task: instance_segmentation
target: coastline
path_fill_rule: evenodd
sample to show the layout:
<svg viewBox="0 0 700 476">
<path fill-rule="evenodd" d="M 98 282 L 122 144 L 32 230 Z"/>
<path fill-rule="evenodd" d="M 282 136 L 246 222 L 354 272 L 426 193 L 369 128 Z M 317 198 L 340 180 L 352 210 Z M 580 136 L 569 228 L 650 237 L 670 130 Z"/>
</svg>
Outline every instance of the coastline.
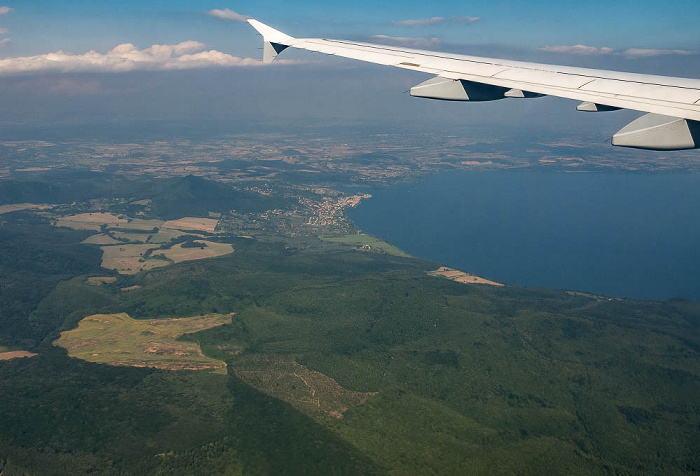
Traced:
<svg viewBox="0 0 700 476">
<path fill-rule="evenodd" d="M 691 264 L 700 260 L 700 253 L 694 245 L 700 238 L 700 214 L 692 205 L 700 202 L 700 176 L 678 174 L 572 174 L 524 171 L 468 171 L 432 174 L 419 181 L 366 190 L 373 198 L 348 211 L 348 217 L 359 228 L 390 243 L 410 254 L 501 283 L 527 287 L 539 287 L 591 293 L 596 295 L 639 300 L 663 300 L 675 298 L 700 301 L 700 290 L 692 284 L 700 281 L 700 273 Z"/>
</svg>

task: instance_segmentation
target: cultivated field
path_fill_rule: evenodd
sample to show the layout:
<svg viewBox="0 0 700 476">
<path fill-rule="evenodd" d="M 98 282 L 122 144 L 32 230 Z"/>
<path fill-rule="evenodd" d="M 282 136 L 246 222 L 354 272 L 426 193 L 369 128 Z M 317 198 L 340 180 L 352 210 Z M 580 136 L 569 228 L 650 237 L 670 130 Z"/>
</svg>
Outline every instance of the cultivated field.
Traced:
<svg viewBox="0 0 700 476">
<path fill-rule="evenodd" d="M 196 242 L 206 243 L 206 247 L 202 248 L 197 247 L 189 248 L 183 248 L 181 244 L 174 245 L 169 249 L 160 252 L 175 263 L 186 261 L 203 259 L 226 255 L 234 252 L 234 248 L 231 244 L 214 242 L 201 240 Z"/>
<path fill-rule="evenodd" d="M 164 221 L 160 220 L 150 220 L 135 218 L 130 218 L 125 222 L 121 222 L 114 226 L 109 228 L 131 230 L 140 230 L 149 231 L 162 226 Z"/>
<path fill-rule="evenodd" d="M 159 243 L 157 244 L 167 243 L 174 239 L 176 239 L 184 234 L 182 231 L 162 228 L 161 227 L 156 234 L 150 235 L 150 238 L 148 238 L 148 243 Z"/>
<path fill-rule="evenodd" d="M 475 275 L 444 266 L 427 273 L 429 276 L 442 277 L 464 284 L 483 284 L 497 286 L 503 286 L 503 284 L 480 277 Z"/>
<path fill-rule="evenodd" d="M 124 223 L 127 223 L 127 219 L 118 217 L 118 216 L 111 213 L 101 212 L 94 212 L 90 213 L 84 213 L 58 218 L 56 225 L 82 230 L 95 230 L 99 231 L 102 224 L 113 226 Z"/>
<path fill-rule="evenodd" d="M 226 363 L 203 355 L 198 344 L 176 340 L 179 336 L 219 326 L 231 322 L 232 314 L 211 314 L 186 318 L 137 320 L 131 318 L 125 313 L 118 314 L 98 314 L 89 316 L 80 321 L 76 329 L 62 332 L 60 338 L 53 343 L 67 349 L 70 356 L 87 361 L 117 366 L 150 367 L 169 370 L 212 370 L 218 373 L 226 373 Z"/>
<path fill-rule="evenodd" d="M 213 233 L 218 222 L 218 220 L 209 218 L 189 217 L 184 217 L 180 219 L 167 221 L 162 226 L 162 228 L 166 228 L 180 230 L 193 230 Z"/>
<path fill-rule="evenodd" d="M 103 252 L 102 261 L 102 267 L 116 270 L 120 273 L 125 274 L 135 274 L 141 271 L 159 267 L 166 266 L 171 263 L 165 260 L 153 259 L 144 260 L 143 256 L 147 251 L 155 248 L 158 246 L 146 244 L 123 244 L 123 245 L 101 246 Z"/>
<path fill-rule="evenodd" d="M 22 358 L 33 357 L 39 354 L 26 351 L 7 351 L 5 352 L 0 352 L 0 361 L 9 360 L 17 358 Z"/>
<path fill-rule="evenodd" d="M 43 204 L 38 204 L 25 203 L 21 204 L 16 204 L 0 205 L 0 215 L 16 211 L 23 210 L 44 210 L 49 209 L 53 207 L 53 205 Z"/>
</svg>

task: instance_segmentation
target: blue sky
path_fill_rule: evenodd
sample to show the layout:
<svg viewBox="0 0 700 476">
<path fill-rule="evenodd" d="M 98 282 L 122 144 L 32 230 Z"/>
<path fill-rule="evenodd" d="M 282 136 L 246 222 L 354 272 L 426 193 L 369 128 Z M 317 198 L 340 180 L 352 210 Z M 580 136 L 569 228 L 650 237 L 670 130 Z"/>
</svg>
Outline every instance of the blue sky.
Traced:
<svg viewBox="0 0 700 476">
<path fill-rule="evenodd" d="M 415 2 L 371 1 L 336 2 L 267 0 L 235 3 L 183 0 L 0 0 L 0 125 L 13 124 L 176 119 L 261 117 L 265 119 L 382 119 L 423 118 L 426 123 L 441 120 L 466 124 L 486 121 L 513 126 L 541 123 L 590 128 L 592 136 L 608 137 L 632 116 L 627 112 L 593 118 L 573 112 L 574 103 L 550 98 L 534 101 L 502 101 L 486 104 L 451 104 L 411 98 L 402 93 L 412 85 L 427 79 L 427 75 L 303 52 L 285 50 L 279 59 L 302 60 L 299 64 L 259 67 L 260 37 L 245 23 L 223 20 L 207 13 L 213 9 L 227 9 L 257 18 L 294 36 L 368 40 L 374 35 L 386 35 L 400 41 L 426 41 L 442 51 L 552 63 L 700 78 L 700 0 L 649 1 L 645 0 L 552 0 L 530 1 L 496 0 Z M 135 71 L 105 55 L 119 44 L 119 57 L 145 59 Z M 457 19 L 464 17 L 479 18 L 468 22 Z M 150 45 L 171 45 L 156 50 Z M 633 49 L 644 54 L 626 54 Z"/>
<path fill-rule="evenodd" d="M 297 36 L 363 37 L 378 34 L 397 36 L 437 37 L 445 43 L 494 44 L 534 48 L 552 44 L 561 45 L 583 44 L 597 47 L 695 49 L 700 46 L 700 37 L 697 22 L 700 17 L 700 2 L 696 0 L 651 1 L 647 0 L 543 0 L 530 2 L 501 0 L 410 2 L 356 0 L 352 2 L 272 1 L 230 3 L 175 0 L 130 1 L 126 0 L 73 0 L 69 1 L 23 0 L 5 0 L 1 5 L 12 7 L 13 11 L 0 17 L 0 27 L 8 28 L 11 43 L 0 50 L 0 56 L 40 54 L 61 49 L 78 53 L 90 49 L 105 50 L 119 43 L 130 42 L 142 47 L 157 43 L 175 43 L 187 40 L 201 41 L 220 50 L 237 55 L 250 53 L 251 35 L 246 25 L 224 22 L 205 14 L 207 10 L 228 8 L 275 25 Z M 481 18 L 470 25 L 448 24 L 407 27 L 391 24 L 395 21 L 465 15 Z"/>
</svg>

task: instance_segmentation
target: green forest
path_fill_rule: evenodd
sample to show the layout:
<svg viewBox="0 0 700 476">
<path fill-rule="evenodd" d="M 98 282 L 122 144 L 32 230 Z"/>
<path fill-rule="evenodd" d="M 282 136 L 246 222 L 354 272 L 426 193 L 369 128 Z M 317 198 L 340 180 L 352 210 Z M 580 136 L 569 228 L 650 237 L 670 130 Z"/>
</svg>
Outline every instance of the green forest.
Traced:
<svg viewBox="0 0 700 476">
<path fill-rule="evenodd" d="M 38 353 L 35 357 L 0 361 L 0 471 L 1 475 L 342 474 L 685 474 L 700 471 L 700 333 L 700 304 L 681 300 L 659 302 L 626 300 L 544 289 L 462 284 L 425 274 L 439 265 L 408 256 L 362 251 L 341 242 L 310 240 L 304 246 L 224 235 L 216 239 L 234 244 L 235 252 L 219 258 L 186 262 L 126 276 L 100 269 L 100 248 L 81 243 L 91 232 L 57 227 L 35 212 L 21 211 L 0 216 L 0 346 Z M 227 373 L 112 366 L 72 358 L 53 342 L 89 315 L 125 313 L 136 319 L 166 319 L 214 313 L 234 313 L 231 323 L 179 337 L 199 344 L 205 355 L 227 362 Z M 187 201 L 189 214 L 219 210 L 216 200 L 241 201 L 241 209 L 287 205 L 273 197 L 257 205 L 249 195 L 233 190 L 206 191 L 198 179 L 187 179 L 170 198 L 164 191 L 171 183 L 150 187 L 153 203 L 153 216 L 176 218 L 179 200 Z M 89 178 L 89 191 L 39 185 L 28 191 L 14 183 L 1 189 L 0 197 L 39 202 L 47 195 L 79 201 L 88 196 L 111 196 L 114 184 Z M 97 285 L 86 278 L 107 275 L 117 278 Z"/>
</svg>

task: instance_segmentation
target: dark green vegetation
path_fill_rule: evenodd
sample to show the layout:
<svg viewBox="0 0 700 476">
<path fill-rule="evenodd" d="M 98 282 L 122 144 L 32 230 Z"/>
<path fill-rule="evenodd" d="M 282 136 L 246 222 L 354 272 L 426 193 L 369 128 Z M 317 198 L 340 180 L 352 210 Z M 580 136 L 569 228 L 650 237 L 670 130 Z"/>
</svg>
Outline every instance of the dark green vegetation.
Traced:
<svg viewBox="0 0 700 476">
<path fill-rule="evenodd" d="M 39 352 L 38 357 L 0 362 L 0 470 L 5 475 L 30 474 L 561 474 L 679 474 L 700 470 L 700 365 L 700 305 L 684 301 L 644 302 L 613 300 L 546 290 L 465 285 L 424 275 L 437 264 L 389 254 L 355 250 L 341 244 L 308 239 L 304 247 L 231 237 L 236 252 L 225 257 L 170 266 L 100 285 L 88 284 L 84 276 L 100 274 L 98 248 L 78 244 L 88 233 L 55 228 L 28 212 L 2 215 L 0 344 Z M 64 350 L 51 345 L 61 330 L 73 329 L 88 314 L 120 312 L 136 318 L 181 317 L 211 313 L 236 313 L 231 324 L 182 337 L 199 342 L 205 354 L 228 362 L 229 374 L 113 367 L 68 358 Z M 343 418 L 308 416 L 236 378 L 233 369 L 251 355 L 291 360 L 336 380 L 344 389 L 377 394 L 344 412 Z M 203 198 L 210 212 L 215 197 Z"/>
<path fill-rule="evenodd" d="M 36 311 L 39 305 L 61 281 L 73 276 L 97 271 L 100 267 L 101 254 L 98 248 L 78 244 L 90 233 L 54 227 L 31 213 L 16 212 L 8 216 L 1 217 L 0 234 L 0 345 L 6 344 L 31 350 L 53 330 L 62 324 L 64 316 L 43 316 L 38 319 Z"/>
<path fill-rule="evenodd" d="M 119 197 L 130 197 L 134 200 L 146 198 L 152 199 L 153 215 L 166 220 L 180 218 L 184 216 L 206 216 L 208 212 L 226 212 L 233 208 L 240 211 L 262 211 L 275 208 L 284 208 L 285 202 L 281 199 L 262 196 L 256 193 L 240 190 L 203 178 L 191 176 L 153 180 L 138 180 L 119 178 L 111 174 L 89 172 L 77 173 L 71 176 L 68 172 L 54 171 L 48 174 L 40 174 L 29 180 L 8 180 L 0 181 L 0 204 L 31 203 L 66 203 L 86 201 L 92 199 L 111 199 Z M 116 212 L 127 213 L 142 209 L 125 204 L 112 210 Z"/>
</svg>

